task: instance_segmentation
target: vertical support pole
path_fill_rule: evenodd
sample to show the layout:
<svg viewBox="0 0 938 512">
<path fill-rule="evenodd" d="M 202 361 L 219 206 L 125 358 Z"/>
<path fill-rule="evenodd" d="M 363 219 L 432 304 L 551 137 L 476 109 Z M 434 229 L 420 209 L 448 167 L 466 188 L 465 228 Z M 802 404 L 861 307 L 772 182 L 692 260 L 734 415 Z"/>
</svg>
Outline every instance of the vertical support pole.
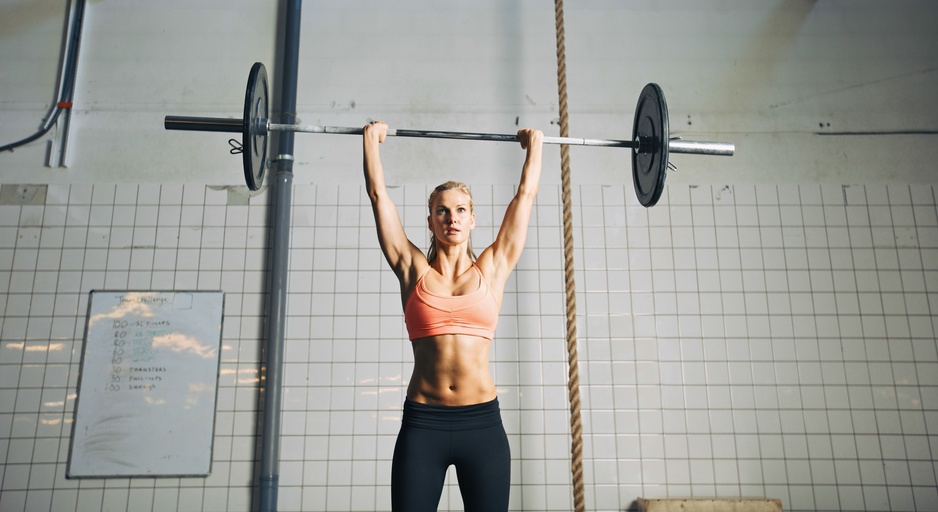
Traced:
<svg viewBox="0 0 938 512">
<path fill-rule="evenodd" d="M 264 406 L 260 469 L 260 512 L 276 512 L 277 506 L 279 475 L 284 341 L 285 333 L 292 197 L 294 132 L 282 132 L 278 140 L 278 153 L 274 159 L 276 170 L 269 185 L 272 194 L 271 215 L 269 226 L 270 254 L 267 307 L 267 338 L 264 347 L 264 363 L 263 400 Z M 281 123 L 295 124 L 301 0 L 288 0 L 283 28 L 284 36 L 283 56 L 280 66 L 281 87 L 280 98 Z"/>
<path fill-rule="evenodd" d="M 53 107 L 53 112 L 44 128 L 48 131 L 54 123 L 58 122 L 59 127 L 49 142 L 46 165 L 53 168 L 65 168 L 66 164 L 67 147 L 74 89 L 76 79 L 79 53 L 85 8 L 85 0 L 75 0 L 70 3 L 67 31 L 65 38 L 65 48 L 60 79 L 58 100 Z"/>
</svg>

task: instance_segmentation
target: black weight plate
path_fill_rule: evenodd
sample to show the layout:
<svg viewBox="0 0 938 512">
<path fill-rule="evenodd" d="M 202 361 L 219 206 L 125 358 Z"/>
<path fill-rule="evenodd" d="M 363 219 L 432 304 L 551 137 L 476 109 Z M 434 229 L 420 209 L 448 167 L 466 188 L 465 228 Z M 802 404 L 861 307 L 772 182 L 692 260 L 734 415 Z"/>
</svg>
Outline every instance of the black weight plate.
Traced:
<svg viewBox="0 0 938 512">
<path fill-rule="evenodd" d="M 262 63 L 256 62 L 252 67 L 248 78 L 245 97 L 243 120 L 243 164 L 246 183 L 250 190 L 258 191 L 263 182 L 263 178 L 266 170 L 268 155 L 268 133 L 267 124 L 269 119 L 268 86 L 268 80 L 265 67 Z"/>
<path fill-rule="evenodd" d="M 642 205 L 648 207 L 655 205 L 663 192 L 668 163 L 668 151 L 669 131 L 667 105 L 661 87 L 654 83 L 650 83 L 642 89 L 635 111 L 633 125 L 633 140 L 639 141 L 639 147 L 633 150 L 632 161 L 633 183 L 637 197 Z"/>
</svg>

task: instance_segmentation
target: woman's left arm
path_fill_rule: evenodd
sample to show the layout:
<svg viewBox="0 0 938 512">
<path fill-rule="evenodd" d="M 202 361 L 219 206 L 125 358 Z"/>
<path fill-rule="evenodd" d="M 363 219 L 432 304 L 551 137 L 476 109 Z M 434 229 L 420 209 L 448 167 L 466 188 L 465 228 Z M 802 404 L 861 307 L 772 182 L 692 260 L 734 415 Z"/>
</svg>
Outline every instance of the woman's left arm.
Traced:
<svg viewBox="0 0 938 512">
<path fill-rule="evenodd" d="M 540 130 L 526 128 L 518 131 L 518 138 L 522 148 L 526 150 L 526 155 L 517 192 L 509 204 L 495 240 L 479 257 L 479 265 L 485 270 L 489 270 L 487 278 L 491 284 L 497 285 L 500 290 L 519 260 L 524 247 L 532 210 L 541 177 L 543 134 Z"/>
</svg>

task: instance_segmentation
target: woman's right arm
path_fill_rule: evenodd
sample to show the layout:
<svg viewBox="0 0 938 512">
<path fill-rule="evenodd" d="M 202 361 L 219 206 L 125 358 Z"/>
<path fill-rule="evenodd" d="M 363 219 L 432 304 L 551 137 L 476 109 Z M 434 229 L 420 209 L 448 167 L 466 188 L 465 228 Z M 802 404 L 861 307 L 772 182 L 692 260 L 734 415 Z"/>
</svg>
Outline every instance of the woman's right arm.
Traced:
<svg viewBox="0 0 938 512">
<path fill-rule="evenodd" d="M 421 252 L 407 237 L 395 205 L 386 190 L 384 172 L 380 157 L 379 145 L 386 139 L 387 125 L 381 121 L 367 124 L 363 129 L 363 166 L 367 193 L 371 202 L 376 224 L 379 243 L 389 265 L 401 281 L 402 289 L 409 288 L 415 273 L 415 266 L 423 256 Z"/>
</svg>

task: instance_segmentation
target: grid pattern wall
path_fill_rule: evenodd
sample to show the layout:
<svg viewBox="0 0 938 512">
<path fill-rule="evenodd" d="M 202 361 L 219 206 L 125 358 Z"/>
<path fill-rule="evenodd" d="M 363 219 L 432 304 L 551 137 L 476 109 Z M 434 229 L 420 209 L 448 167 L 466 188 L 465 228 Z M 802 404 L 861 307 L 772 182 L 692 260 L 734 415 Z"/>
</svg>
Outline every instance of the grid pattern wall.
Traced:
<svg viewBox="0 0 938 512">
<path fill-rule="evenodd" d="M 629 186 L 574 187 L 575 255 L 587 509 L 626 510 L 640 497 L 763 496 L 782 499 L 786 510 L 858 510 L 921 511 L 937 509 L 938 356 L 935 316 L 938 282 L 938 214 L 933 186 L 671 186 L 659 205 L 648 210 L 638 205 Z M 204 186 L 49 185 L 45 205 L 0 205 L 0 511 L 201 510 L 250 511 L 255 495 L 266 248 L 266 196 Z M 283 510 L 383 510 L 389 502 L 389 466 L 411 363 L 397 284 L 377 248 L 371 212 L 361 187 L 297 186 L 294 191 L 286 349 L 279 508 Z M 222 289 L 226 294 L 212 473 L 208 478 L 65 479 L 88 293 L 92 289 Z M 571 510 L 560 198 L 557 187 L 542 187 L 523 258 L 508 284 L 491 360 L 512 452 L 512 510 Z M 474 186 L 478 223 L 472 242 L 479 249 L 491 241 L 512 191 L 502 187 Z M 405 186 L 392 191 L 412 240 L 426 246 L 426 186 Z M 454 471 L 450 471 L 441 510 L 462 510 Z"/>
</svg>

